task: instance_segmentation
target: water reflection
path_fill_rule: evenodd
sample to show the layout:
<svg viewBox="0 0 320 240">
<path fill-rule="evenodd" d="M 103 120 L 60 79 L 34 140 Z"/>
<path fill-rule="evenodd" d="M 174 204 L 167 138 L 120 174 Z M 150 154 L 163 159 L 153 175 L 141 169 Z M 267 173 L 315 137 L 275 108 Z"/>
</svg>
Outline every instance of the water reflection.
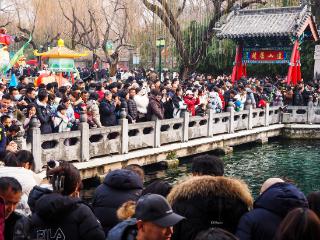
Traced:
<svg viewBox="0 0 320 240">
<path fill-rule="evenodd" d="M 320 190 L 320 172 L 318 168 L 320 163 L 320 152 L 318 148 L 320 145 L 320 141 L 308 141 L 278 140 L 258 147 L 251 145 L 237 147 L 232 154 L 222 157 L 225 162 L 225 175 L 243 179 L 249 186 L 254 196 L 258 195 L 261 184 L 269 177 L 280 177 L 288 179 L 294 182 L 307 194 L 312 191 Z M 188 159 L 175 169 L 161 170 L 154 171 L 147 169 L 147 181 L 156 178 L 161 178 L 173 184 L 186 178 L 190 172 L 191 163 Z"/>
</svg>

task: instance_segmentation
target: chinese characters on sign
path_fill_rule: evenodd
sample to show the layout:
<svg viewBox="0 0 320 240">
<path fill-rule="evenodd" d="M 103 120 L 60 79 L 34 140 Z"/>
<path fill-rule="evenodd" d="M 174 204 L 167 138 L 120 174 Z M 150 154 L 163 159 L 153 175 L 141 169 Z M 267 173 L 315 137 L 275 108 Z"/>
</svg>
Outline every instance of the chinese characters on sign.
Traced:
<svg viewBox="0 0 320 240">
<path fill-rule="evenodd" d="M 285 59 L 285 55 L 284 51 L 280 50 L 258 50 L 256 51 L 251 51 L 250 54 L 250 60 L 257 61 L 276 61 L 283 60 Z"/>
</svg>

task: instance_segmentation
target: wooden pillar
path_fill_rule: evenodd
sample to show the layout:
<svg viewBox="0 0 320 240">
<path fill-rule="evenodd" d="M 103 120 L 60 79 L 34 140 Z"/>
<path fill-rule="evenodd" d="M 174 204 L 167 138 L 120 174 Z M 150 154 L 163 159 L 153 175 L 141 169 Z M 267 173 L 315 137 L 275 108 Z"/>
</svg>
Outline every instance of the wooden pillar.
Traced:
<svg viewBox="0 0 320 240">
<path fill-rule="evenodd" d="M 297 58 L 297 53 L 299 46 L 299 42 L 297 39 L 294 44 L 293 49 L 290 62 L 287 78 L 287 83 L 289 86 L 292 82 L 294 86 L 295 84 L 296 86 L 297 78 L 297 70 L 296 66 Z"/>
</svg>

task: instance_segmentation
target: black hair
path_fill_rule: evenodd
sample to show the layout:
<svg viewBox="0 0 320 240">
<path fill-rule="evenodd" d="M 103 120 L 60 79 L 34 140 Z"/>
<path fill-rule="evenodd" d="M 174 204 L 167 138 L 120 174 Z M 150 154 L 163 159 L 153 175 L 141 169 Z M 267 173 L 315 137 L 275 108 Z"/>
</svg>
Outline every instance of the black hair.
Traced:
<svg viewBox="0 0 320 240">
<path fill-rule="evenodd" d="M 302 239 L 315 240 L 320 239 L 320 220 L 315 213 L 311 210 L 307 208 L 296 208 L 291 210 L 282 221 L 278 228 L 274 238 L 276 240 L 291 240 L 295 239 L 299 240 Z"/>
<path fill-rule="evenodd" d="M 65 96 L 61 99 L 60 103 L 64 104 L 65 103 L 71 100 L 70 99 L 70 98 L 66 96 Z"/>
<path fill-rule="evenodd" d="M 15 178 L 11 177 L 0 177 L 0 193 L 5 193 L 10 188 L 13 192 L 17 193 L 18 192 L 22 192 L 22 187 L 21 185 Z"/>
<path fill-rule="evenodd" d="M 2 123 L 7 119 L 11 117 L 7 115 L 2 115 L 0 118 L 1 123 Z"/>
<path fill-rule="evenodd" d="M 88 93 L 88 91 L 84 90 L 82 91 L 81 92 L 81 96 Z"/>
<path fill-rule="evenodd" d="M 210 229 L 199 232 L 196 237 L 195 240 L 239 240 L 238 238 L 231 233 L 223 229 L 219 228 L 210 228 Z"/>
<path fill-rule="evenodd" d="M 27 108 L 26 115 L 28 117 L 29 117 L 29 113 L 32 108 L 34 107 L 36 110 L 37 108 L 36 104 L 32 103 L 31 103 L 27 105 L 26 110 Z"/>
<path fill-rule="evenodd" d="M 40 102 L 43 101 L 47 96 L 48 98 L 48 94 L 47 91 L 43 90 L 41 90 L 40 92 L 39 90 L 38 97 L 38 98 Z"/>
<path fill-rule="evenodd" d="M 32 169 L 33 170 L 34 170 L 34 166 L 35 166 L 33 154 L 29 151 L 25 150 L 21 150 L 16 153 L 16 158 L 19 165 L 20 166 L 25 163 L 29 163 L 31 165 Z"/>
<path fill-rule="evenodd" d="M 59 166 L 53 168 L 48 170 L 47 174 L 50 178 L 50 183 L 52 184 L 53 188 L 54 191 L 59 193 L 63 195 L 69 195 L 73 193 L 81 183 L 81 179 L 79 171 L 76 167 L 70 163 L 65 161 L 59 161 Z"/>
<path fill-rule="evenodd" d="M 142 195 L 145 195 L 149 193 L 153 194 L 157 194 L 161 195 L 166 198 L 170 192 L 172 188 L 172 186 L 167 182 L 160 179 L 157 179 L 151 183 L 143 190 Z"/>
<path fill-rule="evenodd" d="M 102 88 L 102 84 L 101 83 L 97 83 L 96 86 L 96 91 L 100 91 Z"/>
<path fill-rule="evenodd" d="M 95 92 L 91 93 L 90 92 L 89 100 L 98 100 L 99 99 L 99 95 Z"/>
<path fill-rule="evenodd" d="M 28 87 L 26 90 L 26 94 L 29 94 L 33 92 L 31 91 L 35 91 L 35 88 L 31 87 Z"/>
<path fill-rule="evenodd" d="M 63 86 L 59 87 L 58 91 L 62 94 L 65 95 L 67 91 L 67 87 L 66 86 Z"/>
<path fill-rule="evenodd" d="M 58 104 L 57 111 L 60 112 L 61 110 L 65 110 L 68 108 L 64 105 L 60 104 L 59 106 Z"/>
<path fill-rule="evenodd" d="M 54 84 L 53 83 L 49 83 L 46 85 L 46 89 L 49 90 L 53 88 L 54 88 Z"/>
<path fill-rule="evenodd" d="M 207 154 L 203 155 L 201 155 L 193 158 L 192 163 L 192 173 L 199 175 L 206 175 L 219 176 L 223 176 L 224 172 L 224 165 L 223 161 L 219 158 L 215 156 Z"/>
<path fill-rule="evenodd" d="M 43 89 L 41 90 L 46 89 L 46 85 L 44 83 L 40 83 L 42 84 L 39 84 L 38 88 L 40 89 L 38 90 Z"/>
<path fill-rule="evenodd" d="M 2 97 L 2 99 L 11 100 L 10 94 L 6 93 L 8 94 L 4 94 Z"/>
<path fill-rule="evenodd" d="M 25 79 L 26 77 L 27 76 L 23 75 L 19 77 L 18 80 L 21 81 Z"/>
<path fill-rule="evenodd" d="M 14 87 L 9 87 L 9 94 L 11 95 L 13 91 L 18 91 L 18 88 Z"/>
<path fill-rule="evenodd" d="M 20 130 L 20 126 L 14 124 L 10 126 L 8 130 L 10 132 L 19 132 Z"/>
<path fill-rule="evenodd" d="M 12 167 L 19 167 L 19 166 L 16 155 L 15 153 L 9 151 L 7 152 L 6 153 L 4 157 L 4 162 L 5 166 Z"/>
</svg>

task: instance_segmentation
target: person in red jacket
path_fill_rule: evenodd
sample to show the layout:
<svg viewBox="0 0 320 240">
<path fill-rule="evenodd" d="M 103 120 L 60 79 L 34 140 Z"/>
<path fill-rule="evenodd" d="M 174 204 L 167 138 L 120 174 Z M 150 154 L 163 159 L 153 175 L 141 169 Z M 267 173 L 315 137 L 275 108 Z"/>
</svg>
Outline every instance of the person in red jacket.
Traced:
<svg viewBox="0 0 320 240">
<path fill-rule="evenodd" d="M 187 90 L 186 93 L 185 98 L 184 96 L 184 101 L 187 106 L 188 111 L 192 113 L 192 116 L 195 116 L 195 106 L 199 104 L 199 98 L 195 98 L 193 92 L 191 90 Z"/>
</svg>

